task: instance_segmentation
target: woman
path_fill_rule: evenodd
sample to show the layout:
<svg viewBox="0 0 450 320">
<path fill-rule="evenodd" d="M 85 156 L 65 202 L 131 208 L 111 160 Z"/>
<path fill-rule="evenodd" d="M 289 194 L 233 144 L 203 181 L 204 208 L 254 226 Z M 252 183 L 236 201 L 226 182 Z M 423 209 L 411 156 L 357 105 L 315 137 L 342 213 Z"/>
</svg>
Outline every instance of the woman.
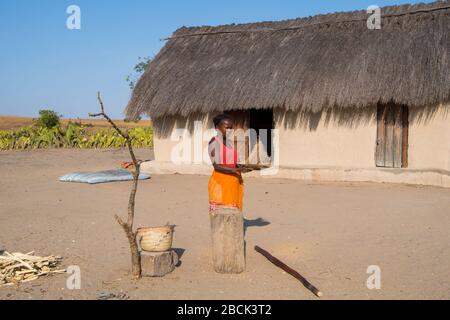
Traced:
<svg viewBox="0 0 450 320">
<path fill-rule="evenodd" d="M 213 118 L 214 127 L 217 131 L 217 135 L 210 140 L 209 145 L 209 153 L 214 169 L 209 181 L 208 187 L 210 208 L 210 213 L 216 209 L 222 207 L 233 207 L 242 210 L 243 204 L 243 180 L 241 174 L 252 170 L 244 168 L 237 163 L 238 159 L 237 152 L 234 147 L 231 138 L 231 134 L 227 134 L 227 130 L 233 129 L 234 119 L 229 115 L 225 114 L 221 114 Z"/>
</svg>

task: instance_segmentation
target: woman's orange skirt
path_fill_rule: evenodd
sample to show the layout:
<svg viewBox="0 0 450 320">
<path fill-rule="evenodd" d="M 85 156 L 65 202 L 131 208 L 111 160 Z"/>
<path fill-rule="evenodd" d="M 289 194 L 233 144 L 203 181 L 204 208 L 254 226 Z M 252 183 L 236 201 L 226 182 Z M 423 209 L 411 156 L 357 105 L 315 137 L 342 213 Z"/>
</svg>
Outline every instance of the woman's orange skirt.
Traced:
<svg viewBox="0 0 450 320">
<path fill-rule="evenodd" d="M 209 180 L 208 187 L 209 198 L 210 208 L 210 212 L 218 208 L 223 207 L 236 207 L 242 210 L 243 204 L 243 193 L 244 189 L 242 177 L 240 173 L 236 174 L 225 174 L 214 170 Z"/>
</svg>

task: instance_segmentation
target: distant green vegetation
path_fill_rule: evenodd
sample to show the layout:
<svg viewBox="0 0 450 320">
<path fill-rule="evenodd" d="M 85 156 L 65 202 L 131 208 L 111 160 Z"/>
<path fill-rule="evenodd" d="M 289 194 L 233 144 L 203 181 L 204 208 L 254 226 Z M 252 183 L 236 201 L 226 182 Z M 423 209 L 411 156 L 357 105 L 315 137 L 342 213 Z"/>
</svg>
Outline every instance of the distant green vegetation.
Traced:
<svg viewBox="0 0 450 320">
<path fill-rule="evenodd" d="M 17 130 L 5 131 L 0 131 L 0 150 L 27 149 L 58 148 L 119 148 L 127 146 L 125 141 L 113 128 L 96 128 L 88 125 L 72 124 L 72 123 L 65 127 L 58 125 L 49 127 L 46 125 L 40 125 L 38 120 L 38 125 L 23 127 Z M 125 129 L 133 139 L 132 146 L 138 148 L 145 148 L 152 147 L 153 143 L 153 131 L 151 127 L 139 127 L 133 128 Z"/>
<path fill-rule="evenodd" d="M 60 123 L 60 117 L 62 117 L 55 112 L 56 111 L 50 110 L 40 110 L 39 113 L 39 117 L 37 121 L 37 125 L 42 127 L 51 128 L 58 126 Z"/>
</svg>

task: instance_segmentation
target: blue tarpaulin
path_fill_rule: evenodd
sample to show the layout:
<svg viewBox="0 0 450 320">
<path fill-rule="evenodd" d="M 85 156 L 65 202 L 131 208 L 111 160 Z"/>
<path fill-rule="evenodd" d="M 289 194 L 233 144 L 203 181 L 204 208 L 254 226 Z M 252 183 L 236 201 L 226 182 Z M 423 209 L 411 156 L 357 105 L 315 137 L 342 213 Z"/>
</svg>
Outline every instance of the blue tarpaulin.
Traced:
<svg viewBox="0 0 450 320">
<path fill-rule="evenodd" d="M 74 182 L 94 184 L 101 183 L 119 181 L 126 181 L 133 180 L 133 176 L 128 170 L 122 169 L 118 169 L 116 170 L 110 170 L 94 172 L 76 172 L 67 174 L 59 178 L 59 181 L 66 182 Z M 150 177 L 149 175 L 141 173 L 138 178 L 141 180 L 149 179 Z"/>
</svg>

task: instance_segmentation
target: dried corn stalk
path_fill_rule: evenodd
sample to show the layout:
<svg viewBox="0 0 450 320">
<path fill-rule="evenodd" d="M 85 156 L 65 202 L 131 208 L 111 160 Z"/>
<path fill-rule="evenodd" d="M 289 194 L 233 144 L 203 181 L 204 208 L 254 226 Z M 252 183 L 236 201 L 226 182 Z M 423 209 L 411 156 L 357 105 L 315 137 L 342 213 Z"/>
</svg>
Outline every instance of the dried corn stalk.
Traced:
<svg viewBox="0 0 450 320">
<path fill-rule="evenodd" d="M 35 252 L 31 252 L 24 254 L 19 252 L 11 253 L 5 251 L 0 257 L 0 286 L 17 284 L 31 281 L 37 279 L 41 276 L 57 273 L 65 273 L 65 269 L 57 269 L 57 267 L 60 263 L 62 258 L 58 256 L 52 256 L 42 257 L 33 255 Z"/>
</svg>

